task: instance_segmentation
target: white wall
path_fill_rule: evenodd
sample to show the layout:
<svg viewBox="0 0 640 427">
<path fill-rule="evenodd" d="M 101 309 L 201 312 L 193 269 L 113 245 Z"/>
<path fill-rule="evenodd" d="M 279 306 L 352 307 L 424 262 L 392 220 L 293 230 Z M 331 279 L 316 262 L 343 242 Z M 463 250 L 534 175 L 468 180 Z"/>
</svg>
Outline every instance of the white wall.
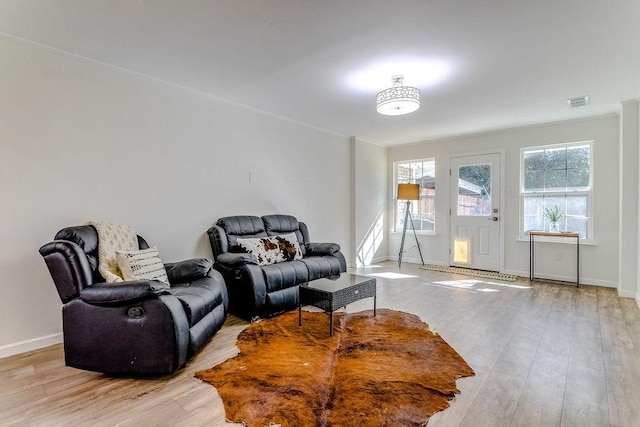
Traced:
<svg viewBox="0 0 640 427">
<path fill-rule="evenodd" d="M 354 214 L 353 218 L 354 242 L 353 246 L 356 253 L 354 262 L 358 265 L 367 265 L 387 259 L 387 211 L 386 207 L 388 182 L 387 171 L 387 148 L 367 143 L 353 138 L 351 142 L 354 162 L 352 183 L 353 187 Z"/>
<path fill-rule="evenodd" d="M 2 238 L 0 242 L 0 265 L 2 296 L 0 303 L 0 357 L 61 340 L 61 304 L 38 248 L 53 237 L 60 228 L 93 219 L 127 223 L 159 249 L 162 260 L 167 262 L 195 256 L 212 257 L 205 231 L 218 218 L 225 215 L 288 213 L 307 223 L 313 240 L 339 242 L 348 260 L 352 262 L 350 181 L 351 177 L 350 140 L 262 114 L 165 83 L 0 37 L 0 182 Z M 255 182 L 249 182 L 249 172 L 255 173 Z"/>
<path fill-rule="evenodd" d="M 640 268 L 637 267 L 638 263 L 640 263 L 640 250 L 635 254 L 639 257 L 632 261 L 636 264 L 637 278 L 636 280 L 635 297 L 638 306 L 640 306 Z M 637 127 L 637 139 L 636 144 L 640 147 L 640 96 L 635 100 L 639 103 L 636 106 L 636 115 L 635 119 Z M 640 212 L 640 174 L 638 174 L 638 180 L 636 188 L 636 195 L 638 202 L 637 212 Z M 640 248 L 640 232 L 637 237 L 637 248 Z M 636 160 L 640 166 L 640 149 L 638 151 L 638 157 Z M 637 219 L 638 223 L 637 226 L 640 231 L 640 214 Z"/>
<path fill-rule="evenodd" d="M 619 124 L 620 131 L 619 140 L 619 207 L 618 252 L 619 256 L 618 263 L 618 291 L 620 295 L 628 297 L 635 297 L 638 280 L 638 270 L 637 266 L 638 252 L 638 185 L 639 181 L 638 166 L 639 154 L 638 113 L 638 100 L 622 102 Z"/>
<path fill-rule="evenodd" d="M 528 276 L 529 242 L 519 240 L 519 182 L 520 148 L 541 145 L 588 140 L 594 140 L 594 165 L 593 216 L 595 245 L 581 245 L 581 282 L 611 286 L 617 286 L 618 224 L 618 115 L 609 115 L 588 119 L 534 126 L 395 147 L 390 148 L 388 154 L 388 172 L 392 176 L 393 161 L 434 157 L 436 162 L 436 235 L 419 235 L 425 263 L 447 264 L 447 238 L 449 199 L 449 165 L 451 156 L 482 152 L 504 152 L 505 202 L 502 213 L 503 233 L 504 272 Z M 561 243 L 541 243 L 542 247 L 536 253 L 537 276 L 568 280 L 575 280 L 575 246 Z M 399 251 L 400 233 L 390 232 L 388 254 L 395 254 Z M 414 247 L 403 256 L 403 261 L 420 262 L 417 251 Z M 390 181 L 388 202 L 390 219 L 393 212 L 393 193 Z"/>
</svg>

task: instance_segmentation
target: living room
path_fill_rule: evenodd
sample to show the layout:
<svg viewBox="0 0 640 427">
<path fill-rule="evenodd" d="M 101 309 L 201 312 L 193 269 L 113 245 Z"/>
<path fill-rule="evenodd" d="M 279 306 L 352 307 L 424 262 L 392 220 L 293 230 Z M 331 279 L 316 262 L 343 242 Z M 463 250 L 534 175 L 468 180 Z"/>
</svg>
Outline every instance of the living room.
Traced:
<svg viewBox="0 0 640 427">
<path fill-rule="evenodd" d="M 574 86 L 563 88 L 554 80 L 535 82 L 515 78 L 507 83 L 523 95 L 511 105 L 493 101 L 493 92 L 481 90 L 466 102 L 467 92 L 443 93 L 424 87 L 420 116 L 380 117 L 375 110 L 375 93 L 350 92 L 336 83 L 331 102 L 345 109 L 370 109 L 353 119 L 323 118 L 308 122 L 293 113 L 310 111 L 328 95 L 315 89 L 314 79 L 340 79 L 335 69 L 315 71 L 304 68 L 306 43 L 292 44 L 286 33 L 271 33 L 269 28 L 300 19 L 299 28 L 317 11 L 335 20 L 335 34 L 321 33 L 337 45 L 349 45 L 340 39 L 351 32 L 348 17 L 331 15 L 331 10 L 305 11 L 287 2 L 253 28 L 253 41 L 269 34 L 268 41 L 280 40 L 287 49 L 269 52 L 264 45 L 255 47 L 255 62 L 241 51 L 236 54 L 235 72 L 209 79 L 210 67 L 180 69 L 180 61 L 195 61 L 170 40 L 182 30 L 173 27 L 154 43 L 171 45 L 176 53 L 166 59 L 143 51 L 126 67 L 116 62 L 118 44 L 150 42 L 143 28 L 136 35 L 125 32 L 139 24 L 140 10 L 120 27 L 101 19 L 100 10 L 53 2 L 46 6 L 2 0 L 0 16 L 0 117 L 0 184 L 2 188 L 4 235 L 0 245 L 3 298 L 0 302 L 0 359 L 62 343 L 61 303 L 38 249 L 62 228 L 95 219 L 129 224 L 158 248 L 163 261 L 212 256 L 206 231 L 219 218 L 232 215 L 292 214 L 309 225 L 314 240 L 339 243 L 350 268 L 358 267 L 359 253 L 376 225 L 383 231 L 367 261 L 393 271 L 400 247 L 401 231 L 396 227 L 395 168 L 398 162 L 432 158 L 435 163 L 435 231 L 417 234 L 426 264 L 449 264 L 449 171 L 452 158 L 491 153 L 500 154 L 502 193 L 500 272 L 528 276 L 529 242 L 521 224 L 521 150 L 532 147 L 592 141 L 591 235 L 581 246 L 581 283 L 614 289 L 618 298 L 640 302 L 638 200 L 640 62 L 637 25 L 628 20 L 639 12 L 635 2 L 596 7 L 587 14 L 597 23 L 598 11 L 607 9 L 606 23 L 620 23 L 615 32 L 596 37 L 603 43 L 583 52 L 601 53 L 605 59 L 575 57 L 587 68 L 593 63 L 612 62 L 598 85 L 577 75 Z M 551 279 L 574 281 L 574 245 L 554 244 L 549 252 L 539 251 L 537 267 Z M 286 71 L 299 71 L 296 103 L 271 98 L 271 92 L 251 93 L 251 87 L 281 83 L 278 53 L 291 62 Z M 537 109 L 538 115 L 507 121 L 511 109 L 521 112 L 541 86 L 549 85 L 563 110 L 555 117 L 555 105 Z M 554 43 L 546 39 L 543 49 L 530 50 L 531 60 L 512 69 L 515 76 L 525 67 L 553 67 L 553 59 L 546 62 L 545 51 Z M 108 28 L 105 39 L 123 29 L 121 36 L 85 52 L 84 36 L 103 37 L 91 28 Z M 633 83 L 632 92 L 616 91 L 617 105 L 614 109 L 598 103 L 618 81 Z M 421 260 L 411 234 L 403 259 L 412 275 Z M 495 1 L 477 20 L 508 10 L 526 16 L 527 6 L 509 8 Z M 438 103 L 448 96 L 460 103 L 458 116 L 441 116 Z M 566 107 L 566 97 L 591 95 L 591 104 L 577 109 Z M 413 6 L 427 17 L 425 6 L 406 1 L 405 19 Z M 552 5 L 536 8 L 536 14 L 556 16 Z M 164 15 L 181 8 L 176 2 L 164 2 Z M 366 64 L 365 54 L 353 58 L 353 70 Z M 507 28 L 520 28 L 512 20 L 495 18 Z M 564 24 L 550 18 L 545 24 L 555 31 Z M 365 36 L 372 20 L 356 24 Z M 459 19 L 472 23 L 476 7 Z M 329 63 L 332 56 L 317 50 L 314 55 Z M 537 41 L 527 32 L 527 48 L 537 47 Z M 583 53 L 581 39 L 566 43 Z M 104 3 L 104 16 L 115 18 L 114 10 Z M 449 79 L 467 79 L 461 69 Z M 581 1 L 570 6 L 585 14 Z M 47 26 L 48 13 L 60 19 Z M 400 6 L 376 5 L 389 12 Z M 348 40 L 359 48 L 364 42 L 356 38 Z M 139 71 L 157 67 L 156 75 Z M 232 98 L 241 95 L 248 101 L 244 104 Z M 569 72 L 557 82 L 571 81 Z M 261 106 L 273 101 L 273 111 Z M 214 17 L 220 26 L 227 17 Z M 70 20 L 61 18 L 66 7 Z M 420 133 L 422 125 L 432 133 Z M 563 9 L 557 16 L 571 15 Z"/>
</svg>

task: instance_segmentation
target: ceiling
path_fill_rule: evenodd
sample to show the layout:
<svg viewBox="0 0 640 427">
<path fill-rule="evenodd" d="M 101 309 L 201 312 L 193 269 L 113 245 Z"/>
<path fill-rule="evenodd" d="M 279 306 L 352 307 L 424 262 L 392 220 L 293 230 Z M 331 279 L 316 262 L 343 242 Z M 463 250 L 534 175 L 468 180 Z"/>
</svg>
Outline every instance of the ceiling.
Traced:
<svg viewBox="0 0 640 427">
<path fill-rule="evenodd" d="M 36 43 L 158 79 L 331 132 L 387 146 L 492 130 L 619 112 L 620 102 L 640 97 L 640 1 L 636 0 L 311 0 L 0 0 L 0 33 Z M 381 116 L 374 111 L 377 92 L 391 85 L 391 76 L 403 73 L 406 84 L 422 90 L 422 106 L 417 112 L 404 116 Z M 569 109 L 565 99 L 589 94 L 592 103 L 584 107 Z"/>
</svg>

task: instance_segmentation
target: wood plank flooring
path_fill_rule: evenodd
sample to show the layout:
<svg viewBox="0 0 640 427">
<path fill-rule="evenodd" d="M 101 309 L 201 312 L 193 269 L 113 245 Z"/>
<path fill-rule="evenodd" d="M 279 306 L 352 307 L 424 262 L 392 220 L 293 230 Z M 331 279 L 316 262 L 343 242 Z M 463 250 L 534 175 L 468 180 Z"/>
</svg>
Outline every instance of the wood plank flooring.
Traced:
<svg viewBox="0 0 640 427">
<path fill-rule="evenodd" d="M 457 381 L 461 393 L 452 402 L 451 407 L 433 416 L 427 426 L 640 426 L 640 310 L 633 299 L 620 299 L 614 289 L 589 286 L 573 287 L 561 284 L 497 281 L 423 270 L 406 262 L 400 270 L 395 263 L 390 262 L 357 270 L 361 274 L 376 274 L 378 285 L 378 306 L 417 314 L 463 356 L 476 372 L 476 376 Z M 231 316 L 207 347 L 174 376 L 148 379 L 115 378 L 65 367 L 61 344 L 0 360 L 0 426 L 200 426 L 235 425 L 225 422 L 223 406 L 215 388 L 194 378 L 194 371 L 210 367 L 236 354 L 235 338 L 248 323 Z M 348 312 L 371 308 L 371 299 L 365 299 L 348 306 Z"/>
</svg>

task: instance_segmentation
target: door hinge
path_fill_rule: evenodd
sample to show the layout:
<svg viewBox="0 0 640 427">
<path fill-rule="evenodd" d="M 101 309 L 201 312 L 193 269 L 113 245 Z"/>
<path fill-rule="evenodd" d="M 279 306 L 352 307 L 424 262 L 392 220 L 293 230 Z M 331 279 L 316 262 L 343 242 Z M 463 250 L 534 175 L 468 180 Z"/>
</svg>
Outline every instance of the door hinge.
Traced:
<svg viewBox="0 0 640 427">
<path fill-rule="evenodd" d="M 449 255 L 451 255 L 452 251 L 450 247 L 449 250 Z"/>
<path fill-rule="evenodd" d="M 452 174 L 452 169 L 450 169 L 449 171 L 450 177 Z"/>
<path fill-rule="evenodd" d="M 451 215 L 452 211 L 453 210 L 449 209 L 449 215 Z"/>
</svg>

